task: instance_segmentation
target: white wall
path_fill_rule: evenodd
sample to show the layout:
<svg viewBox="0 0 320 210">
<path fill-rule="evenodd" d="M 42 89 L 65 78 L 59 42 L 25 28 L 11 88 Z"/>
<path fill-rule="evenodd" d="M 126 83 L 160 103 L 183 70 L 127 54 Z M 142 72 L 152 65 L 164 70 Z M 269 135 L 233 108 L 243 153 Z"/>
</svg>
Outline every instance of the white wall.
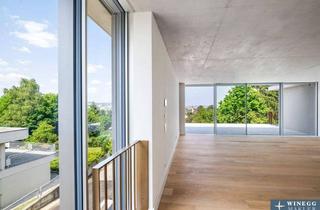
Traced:
<svg viewBox="0 0 320 210">
<path fill-rule="evenodd" d="M 154 18 L 152 16 L 152 63 L 153 75 L 152 84 L 153 89 L 152 93 L 153 97 L 153 141 L 152 145 L 153 153 L 153 186 L 154 206 L 157 207 L 161 198 L 163 188 L 165 183 L 171 160 L 179 134 L 179 85 L 173 73 L 173 67 L 165 46 L 157 24 Z M 165 100 L 167 101 L 167 105 L 165 105 Z"/>
<path fill-rule="evenodd" d="M 152 51 L 151 44 L 152 40 L 151 31 L 151 25 L 152 23 L 150 18 L 146 18 L 146 14 L 142 13 L 132 13 L 129 17 L 129 83 L 129 130 L 130 140 L 144 139 L 148 140 L 152 138 L 152 70 Z"/>
<path fill-rule="evenodd" d="M 50 180 L 50 162 L 46 161 L 46 162 L 36 166 L 32 167 L 28 167 L 23 170 L 17 170 L 17 172 L 11 174 L 0 178 L 0 195 L 1 193 L 0 200 L 0 209 L 12 203 L 23 196 L 37 189 L 42 185 L 47 184 Z M 15 170 L 20 167 L 18 166 L 6 170 Z"/>
<path fill-rule="evenodd" d="M 179 85 L 173 73 L 173 68 L 161 35 L 156 22 L 151 12 L 144 12 L 142 13 L 131 13 L 129 17 L 129 50 L 129 112 L 129 129 L 130 141 L 134 141 L 138 139 L 146 139 L 150 141 L 149 148 L 149 209 L 157 209 L 159 204 L 171 161 L 179 135 Z M 164 104 L 166 99 L 167 105 Z"/>
<path fill-rule="evenodd" d="M 299 85 L 284 85 L 283 94 L 283 106 L 284 114 L 283 112 L 284 125 L 284 129 L 288 129 L 298 131 L 305 134 L 314 135 L 316 128 L 316 90 L 314 84 L 301 84 Z"/>
</svg>

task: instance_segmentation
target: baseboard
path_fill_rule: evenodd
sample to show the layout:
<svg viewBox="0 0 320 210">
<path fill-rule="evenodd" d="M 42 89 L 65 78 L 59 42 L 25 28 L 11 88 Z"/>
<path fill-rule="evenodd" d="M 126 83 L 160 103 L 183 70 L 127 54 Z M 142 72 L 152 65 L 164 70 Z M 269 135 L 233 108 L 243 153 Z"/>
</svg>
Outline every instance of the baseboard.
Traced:
<svg viewBox="0 0 320 210">
<path fill-rule="evenodd" d="M 155 207 L 153 208 L 149 208 L 149 210 L 158 210 L 160 203 L 162 195 L 164 191 L 165 186 L 169 172 L 176 149 L 177 143 L 178 145 L 179 138 L 180 137 L 178 137 L 175 142 L 173 151 L 169 159 L 169 161 L 165 171 L 165 175 L 163 180 L 162 183 L 160 194 L 159 194 L 155 203 Z"/>
</svg>

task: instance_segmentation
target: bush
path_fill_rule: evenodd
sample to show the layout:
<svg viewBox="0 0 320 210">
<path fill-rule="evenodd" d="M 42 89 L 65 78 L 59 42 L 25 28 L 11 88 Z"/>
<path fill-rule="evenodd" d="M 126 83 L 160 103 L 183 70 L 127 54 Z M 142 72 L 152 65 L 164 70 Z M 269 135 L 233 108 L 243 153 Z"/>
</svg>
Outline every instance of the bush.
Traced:
<svg viewBox="0 0 320 210">
<path fill-rule="evenodd" d="M 58 141 L 58 137 L 57 134 L 54 133 L 54 127 L 46 122 L 47 121 L 41 121 L 37 129 L 33 131 L 31 136 L 30 136 L 28 140 L 31 142 L 32 142 L 39 143 L 37 142 L 44 143 L 55 143 Z"/>
<path fill-rule="evenodd" d="M 50 163 L 50 167 L 51 171 L 59 171 L 59 158 L 57 157 L 53 159 Z"/>
<path fill-rule="evenodd" d="M 95 137 L 90 137 L 88 143 L 89 147 L 101 147 L 104 151 L 105 153 L 110 154 L 112 153 L 112 145 L 111 134 L 109 133 L 108 133 Z"/>
<path fill-rule="evenodd" d="M 105 154 L 104 150 L 100 147 L 89 147 L 88 150 L 88 165 L 91 166 L 99 161 Z M 55 171 L 58 172 L 59 170 L 59 158 L 57 157 L 50 162 L 50 167 L 51 171 Z"/>
<path fill-rule="evenodd" d="M 105 154 L 102 148 L 100 147 L 89 147 L 88 150 L 88 165 L 90 166 L 99 161 L 104 155 Z"/>
</svg>

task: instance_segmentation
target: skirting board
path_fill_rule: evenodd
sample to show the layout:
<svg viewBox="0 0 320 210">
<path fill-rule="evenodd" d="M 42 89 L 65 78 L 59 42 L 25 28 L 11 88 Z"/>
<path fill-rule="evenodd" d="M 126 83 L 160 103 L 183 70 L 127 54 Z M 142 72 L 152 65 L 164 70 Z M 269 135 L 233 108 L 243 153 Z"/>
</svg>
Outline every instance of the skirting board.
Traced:
<svg viewBox="0 0 320 210">
<path fill-rule="evenodd" d="M 169 172 L 176 149 L 177 143 L 178 145 L 179 138 L 180 137 L 178 137 L 175 142 L 173 151 L 169 159 L 169 162 L 165 171 L 165 175 L 163 180 L 162 183 L 161 190 L 159 194 L 155 203 L 156 205 L 152 208 L 147 209 L 149 210 L 158 210 L 160 203 L 162 195 L 164 191 L 165 186 Z"/>
</svg>

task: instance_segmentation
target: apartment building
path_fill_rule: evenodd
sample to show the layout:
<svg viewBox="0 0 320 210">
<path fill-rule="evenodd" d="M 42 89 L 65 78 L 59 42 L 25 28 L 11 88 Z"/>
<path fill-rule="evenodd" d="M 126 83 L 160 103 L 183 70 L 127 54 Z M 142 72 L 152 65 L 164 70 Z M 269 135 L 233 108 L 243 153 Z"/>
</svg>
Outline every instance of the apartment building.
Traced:
<svg viewBox="0 0 320 210">
<path fill-rule="evenodd" d="M 50 182 L 51 178 L 50 166 L 50 162 L 53 158 L 55 153 L 54 148 L 52 151 L 50 148 L 46 151 L 35 148 L 32 148 L 26 144 L 21 143 L 21 140 L 28 139 L 28 129 L 24 128 L 0 127 L 1 151 L 0 190 L 1 203 L 0 208 L 3 209 L 13 203 L 32 192 L 39 189 L 42 186 Z"/>
</svg>

